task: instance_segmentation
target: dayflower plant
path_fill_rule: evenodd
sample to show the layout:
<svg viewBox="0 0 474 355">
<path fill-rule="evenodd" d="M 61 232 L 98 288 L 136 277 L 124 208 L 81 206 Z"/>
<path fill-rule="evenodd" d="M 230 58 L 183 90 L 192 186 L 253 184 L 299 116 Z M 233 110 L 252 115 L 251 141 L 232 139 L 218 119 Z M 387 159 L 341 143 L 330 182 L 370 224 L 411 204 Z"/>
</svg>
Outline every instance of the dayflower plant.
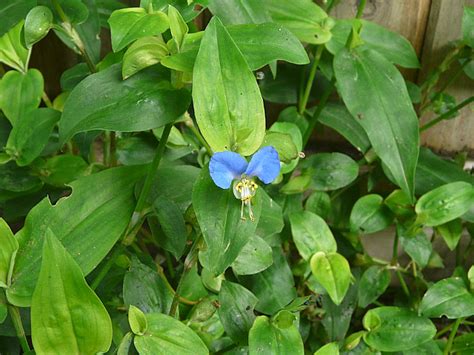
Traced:
<svg viewBox="0 0 474 355">
<path fill-rule="evenodd" d="M 244 211 L 244 207 L 247 206 L 250 218 L 253 222 L 254 218 L 251 206 L 253 196 L 255 196 L 258 186 L 254 179 L 256 177 L 265 184 L 269 184 L 278 177 L 280 170 L 280 162 L 278 153 L 274 147 L 270 146 L 265 146 L 258 150 L 253 156 L 249 162 L 239 154 L 231 151 L 217 152 L 211 157 L 209 168 L 211 177 L 216 185 L 223 189 L 229 189 L 232 183 L 234 196 L 242 201 L 241 210 L 241 218 L 245 220 Z"/>
</svg>

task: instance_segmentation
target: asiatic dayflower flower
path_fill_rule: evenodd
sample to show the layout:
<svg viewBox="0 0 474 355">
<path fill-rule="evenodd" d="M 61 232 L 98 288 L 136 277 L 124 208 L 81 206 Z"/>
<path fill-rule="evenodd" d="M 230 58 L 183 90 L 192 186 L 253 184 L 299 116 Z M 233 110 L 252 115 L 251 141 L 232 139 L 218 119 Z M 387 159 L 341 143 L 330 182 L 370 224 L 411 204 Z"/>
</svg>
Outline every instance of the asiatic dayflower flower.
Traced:
<svg viewBox="0 0 474 355">
<path fill-rule="evenodd" d="M 274 147 L 270 146 L 265 146 L 260 149 L 254 154 L 249 162 L 240 154 L 230 151 L 218 152 L 213 155 L 210 161 L 209 167 L 211 178 L 217 186 L 223 189 L 229 189 L 233 184 L 233 192 L 235 197 L 241 200 L 241 218 L 245 220 L 244 213 L 244 207 L 247 206 L 249 213 L 249 217 L 253 222 L 254 218 L 251 205 L 252 199 L 256 193 L 258 185 L 255 181 L 255 177 L 265 184 L 269 184 L 278 177 L 280 170 L 280 162 L 278 153 Z"/>
</svg>

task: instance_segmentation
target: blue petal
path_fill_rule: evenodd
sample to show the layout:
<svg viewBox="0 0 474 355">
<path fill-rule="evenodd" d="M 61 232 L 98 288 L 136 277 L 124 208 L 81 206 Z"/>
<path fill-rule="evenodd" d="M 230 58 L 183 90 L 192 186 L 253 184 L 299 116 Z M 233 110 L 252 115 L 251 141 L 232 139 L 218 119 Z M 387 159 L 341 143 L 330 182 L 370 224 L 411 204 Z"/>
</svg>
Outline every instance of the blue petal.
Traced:
<svg viewBox="0 0 474 355">
<path fill-rule="evenodd" d="M 254 154 L 245 172 L 246 175 L 251 176 L 257 176 L 263 183 L 268 184 L 270 183 L 278 177 L 280 170 L 280 162 L 279 158 L 278 153 L 275 148 L 271 146 L 267 146 L 262 148 Z"/>
<path fill-rule="evenodd" d="M 248 163 L 242 156 L 237 153 L 228 151 L 218 152 L 213 155 L 210 161 L 209 168 L 211 177 L 217 186 L 223 189 L 228 189 L 234 179 L 239 178 L 243 173 L 247 167 Z"/>
</svg>

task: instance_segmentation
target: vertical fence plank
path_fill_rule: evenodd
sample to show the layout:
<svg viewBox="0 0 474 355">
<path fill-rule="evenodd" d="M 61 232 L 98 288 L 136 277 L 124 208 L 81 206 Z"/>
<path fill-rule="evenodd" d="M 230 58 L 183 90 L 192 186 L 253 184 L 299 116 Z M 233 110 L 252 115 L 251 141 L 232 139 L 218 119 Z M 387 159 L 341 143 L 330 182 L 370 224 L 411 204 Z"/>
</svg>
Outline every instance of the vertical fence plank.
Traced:
<svg viewBox="0 0 474 355">
<path fill-rule="evenodd" d="M 461 26 L 463 10 L 463 5 L 474 6 L 474 0 L 433 0 L 430 15 L 422 56 L 422 69 L 419 75 L 419 83 L 423 81 L 436 66 L 440 64 L 452 46 L 452 42 L 461 38 Z M 459 151 L 468 151 L 472 156 L 474 152 L 474 116 L 473 105 L 469 105 L 460 111 L 460 115 L 452 120 L 443 122 L 423 133 L 422 138 L 422 143 L 439 152 L 447 154 L 452 154 Z M 447 92 L 456 98 L 458 103 L 474 94 L 474 81 L 463 74 L 448 88 Z M 449 71 L 443 75 L 440 85 L 442 85 L 458 71 L 460 67 L 459 63 L 454 63 Z M 432 113 L 421 118 L 424 124 L 435 117 Z"/>
</svg>

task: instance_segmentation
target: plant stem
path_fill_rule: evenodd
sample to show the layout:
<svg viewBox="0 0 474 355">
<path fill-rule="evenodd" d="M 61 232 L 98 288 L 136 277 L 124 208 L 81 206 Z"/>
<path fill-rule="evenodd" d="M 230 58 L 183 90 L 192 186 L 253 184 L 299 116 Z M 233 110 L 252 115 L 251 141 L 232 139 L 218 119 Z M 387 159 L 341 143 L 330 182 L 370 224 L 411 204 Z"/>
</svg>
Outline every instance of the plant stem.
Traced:
<svg viewBox="0 0 474 355">
<path fill-rule="evenodd" d="M 392 254 L 391 264 L 392 266 L 396 266 L 398 262 L 398 250 L 399 236 L 397 231 L 395 234 L 395 235 L 393 243 Z"/>
<path fill-rule="evenodd" d="M 53 105 L 50 99 L 45 91 L 43 91 L 42 95 L 42 99 L 45 104 L 48 108 L 53 108 Z"/>
<path fill-rule="evenodd" d="M 362 17 L 364 9 L 366 5 L 366 0 L 360 0 L 359 4 L 357 9 L 356 18 L 359 19 Z"/>
<path fill-rule="evenodd" d="M 451 332 L 449 336 L 448 341 L 444 350 L 443 354 L 446 355 L 450 353 L 453 342 L 458 330 L 459 326 L 463 320 L 463 318 L 458 318 L 455 322 L 452 328 Z"/>
<path fill-rule="evenodd" d="M 323 94 L 319 103 L 316 109 L 308 123 L 308 126 L 303 138 L 303 149 L 305 148 L 310 138 L 316 124 L 320 115 L 324 108 L 335 87 L 335 83 L 336 81 L 334 76 L 329 85 Z"/>
<path fill-rule="evenodd" d="M 324 50 L 324 46 L 323 45 L 319 45 L 316 50 L 314 57 L 314 58 L 308 79 L 304 92 L 299 104 L 299 108 L 298 110 L 300 114 L 303 114 L 306 108 L 309 97 L 313 84 L 314 80 L 321 57 Z"/>
<path fill-rule="evenodd" d="M 185 122 L 185 125 L 191 130 L 198 140 L 204 147 L 209 155 L 212 156 L 213 153 L 211 148 L 202 135 L 199 130 L 194 124 L 193 120 L 189 117 Z"/>
<path fill-rule="evenodd" d="M 8 310 L 13 324 L 18 338 L 22 349 L 24 353 L 29 353 L 31 350 L 28 343 L 22 322 L 21 317 L 19 310 L 16 306 L 10 305 L 8 305 Z"/>
<path fill-rule="evenodd" d="M 170 309 L 169 315 L 173 317 L 175 316 L 179 301 L 181 297 L 180 294 L 184 278 L 193 267 L 197 261 L 198 253 L 198 246 L 201 239 L 201 234 L 195 239 L 187 256 L 184 263 L 184 268 L 179 280 L 172 302 Z"/>
<path fill-rule="evenodd" d="M 436 118 L 432 120 L 424 125 L 420 127 L 420 132 L 422 132 L 428 129 L 437 124 L 443 120 L 447 119 L 448 117 L 460 109 L 474 101 L 474 96 L 471 96 L 456 106 L 444 113 L 440 115 Z"/>
</svg>

